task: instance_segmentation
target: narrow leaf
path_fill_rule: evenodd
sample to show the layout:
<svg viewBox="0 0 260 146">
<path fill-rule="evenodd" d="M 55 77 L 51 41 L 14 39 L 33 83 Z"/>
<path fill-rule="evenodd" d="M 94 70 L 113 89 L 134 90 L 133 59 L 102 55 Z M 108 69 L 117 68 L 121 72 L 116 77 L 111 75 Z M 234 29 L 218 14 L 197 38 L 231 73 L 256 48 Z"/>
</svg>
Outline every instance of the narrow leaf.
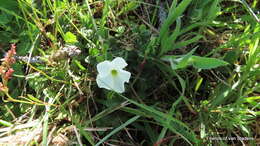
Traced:
<svg viewBox="0 0 260 146">
<path fill-rule="evenodd" d="M 113 135 L 121 130 L 127 126 L 135 121 L 139 118 L 141 117 L 139 116 L 134 116 L 134 117 L 130 119 L 123 124 L 112 131 L 97 143 L 95 146 L 98 146 L 104 142 Z"/>
<path fill-rule="evenodd" d="M 221 60 L 214 58 L 203 57 L 197 56 L 192 56 L 192 64 L 195 68 L 202 69 L 209 69 L 216 68 L 222 66 L 228 65 L 228 63 L 222 60 Z"/>
</svg>

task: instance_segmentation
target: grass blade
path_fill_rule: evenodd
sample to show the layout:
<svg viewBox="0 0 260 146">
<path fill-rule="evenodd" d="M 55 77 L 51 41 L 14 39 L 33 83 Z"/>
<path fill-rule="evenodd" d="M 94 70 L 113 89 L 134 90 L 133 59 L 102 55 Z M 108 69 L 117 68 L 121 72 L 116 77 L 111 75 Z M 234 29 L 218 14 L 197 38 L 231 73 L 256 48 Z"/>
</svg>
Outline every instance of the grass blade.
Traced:
<svg viewBox="0 0 260 146">
<path fill-rule="evenodd" d="M 139 118 L 141 117 L 139 116 L 134 116 L 134 117 L 130 119 L 123 124 L 112 131 L 97 143 L 95 146 L 98 146 L 104 142 L 113 135 L 124 128 L 130 124 L 134 122 Z"/>
</svg>

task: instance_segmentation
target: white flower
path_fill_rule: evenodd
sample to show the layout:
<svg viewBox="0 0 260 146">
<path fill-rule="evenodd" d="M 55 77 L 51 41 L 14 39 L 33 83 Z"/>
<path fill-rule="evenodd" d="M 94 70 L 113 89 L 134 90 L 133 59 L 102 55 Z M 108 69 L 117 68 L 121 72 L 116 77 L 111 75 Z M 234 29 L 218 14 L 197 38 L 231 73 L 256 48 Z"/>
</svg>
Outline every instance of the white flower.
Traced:
<svg viewBox="0 0 260 146">
<path fill-rule="evenodd" d="M 128 84 L 131 74 L 131 73 L 127 71 L 123 70 L 123 68 L 127 66 L 127 64 L 124 59 L 120 57 L 116 57 L 113 61 L 104 61 L 98 64 L 97 67 L 98 73 L 96 81 L 97 81 L 97 85 L 101 88 L 106 88 L 104 89 L 112 90 L 119 93 L 123 93 L 125 91 L 124 84 L 126 81 Z"/>
</svg>

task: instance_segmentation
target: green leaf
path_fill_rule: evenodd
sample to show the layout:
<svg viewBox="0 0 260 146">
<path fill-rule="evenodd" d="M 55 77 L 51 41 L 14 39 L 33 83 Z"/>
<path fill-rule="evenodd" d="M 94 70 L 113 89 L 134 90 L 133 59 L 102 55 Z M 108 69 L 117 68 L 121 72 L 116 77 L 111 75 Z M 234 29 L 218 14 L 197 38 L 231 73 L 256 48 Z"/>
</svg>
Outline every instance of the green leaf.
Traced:
<svg viewBox="0 0 260 146">
<path fill-rule="evenodd" d="M 179 135 L 187 142 L 192 145 L 192 143 L 197 145 L 198 141 L 196 138 L 196 135 L 192 131 L 186 124 L 179 120 L 173 117 L 155 109 L 153 107 L 138 103 L 120 94 L 119 95 L 131 103 L 137 106 L 142 109 L 150 115 L 155 120 L 160 123 L 160 125 L 169 129 L 173 132 Z"/>
<path fill-rule="evenodd" d="M 179 35 L 179 34 L 181 27 L 181 21 L 180 16 L 176 21 L 176 27 L 172 34 L 170 36 L 166 35 L 168 36 L 165 36 L 165 38 L 162 38 L 161 43 L 162 49 L 160 53 L 161 53 L 161 56 L 164 52 L 165 53 L 168 51 L 173 50 L 173 48 L 175 41 Z"/>
<path fill-rule="evenodd" d="M 210 1 L 212 2 L 212 3 L 208 12 L 208 14 L 207 19 L 211 21 L 215 19 L 217 16 L 220 10 L 220 7 L 217 5 L 221 2 L 219 0 Z"/>
<path fill-rule="evenodd" d="M 104 27 L 107 21 L 107 18 L 109 14 L 109 10 L 110 6 L 108 5 L 112 5 L 111 4 L 110 0 L 106 0 L 105 3 L 105 5 L 103 9 L 103 12 L 101 20 L 101 26 L 103 30 L 104 28 Z"/>
<path fill-rule="evenodd" d="M 172 47 L 172 50 L 179 48 L 180 48 L 184 47 L 188 45 L 196 42 L 202 38 L 204 37 L 200 35 L 198 35 L 188 40 L 182 41 L 179 42 L 174 45 L 174 47 Z"/>
<path fill-rule="evenodd" d="M 179 56 L 171 55 L 166 55 L 161 58 L 162 60 L 170 62 L 171 66 L 172 69 L 175 70 L 185 68 L 189 66 L 189 65 L 193 65 L 193 67 L 200 69 L 209 69 L 216 68 L 222 66 L 230 64 L 226 62 L 225 61 L 214 58 L 203 57 L 192 55 L 195 52 L 196 48 L 193 49 L 193 50 L 188 53 L 189 54 Z"/>
<path fill-rule="evenodd" d="M 85 71 L 86 69 L 81 63 L 80 61 L 76 60 L 72 61 L 75 63 L 80 70 Z"/>
<path fill-rule="evenodd" d="M 27 94 L 28 98 L 33 101 L 38 103 L 42 103 L 42 101 L 30 94 Z"/>
<path fill-rule="evenodd" d="M 195 52 L 196 48 L 194 48 L 194 49 L 185 55 L 180 56 L 170 55 L 166 55 L 161 58 L 161 59 L 165 61 L 169 61 L 171 65 L 171 67 L 173 70 L 182 69 L 180 68 L 185 68 L 189 65 L 191 64 L 190 59 L 191 58 L 193 53 Z"/>
<path fill-rule="evenodd" d="M 102 139 L 100 140 L 99 141 L 95 146 L 99 146 L 100 145 L 104 142 L 109 138 L 115 134 L 116 133 L 123 129 L 130 124 L 134 122 L 139 118 L 141 117 L 137 115 L 138 116 L 135 116 L 127 121 L 123 124 L 112 131 Z"/>
<path fill-rule="evenodd" d="M 3 8 L 13 11 L 17 12 L 19 9 L 18 8 L 18 4 L 16 0 L 0 0 L 0 7 Z"/>
<path fill-rule="evenodd" d="M 129 1 L 131 2 L 127 3 L 117 15 L 118 16 L 122 15 L 123 14 L 136 9 L 137 8 L 139 8 L 137 7 L 141 4 L 136 1 Z"/>
<path fill-rule="evenodd" d="M 78 42 L 77 38 L 73 33 L 69 32 L 67 32 L 64 37 L 65 42 L 68 43 L 73 44 Z"/>
<path fill-rule="evenodd" d="M 239 56 L 240 51 L 238 50 L 230 50 L 232 51 L 227 51 L 229 52 L 225 53 L 224 60 L 231 64 L 234 64 L 236 62 L 240 55 Z"/>
<path fill-rule="evenodd" d="M 203 79 L 200 75 L 197 80 L 197 82 L 195 88 L 195 92 L 197 92 L 200 87 L 203 80 Z"/>
<path fill-rule="evenodd" d="M 153 128 L 152 127 L 149 123 L 144 123 L 144 130 L 146 131 L 149 138 L 152 143 L 155 143 L 156 141 L 156 137 L 157 139 L 158 135 L 157 131 Z"/>
<path fill-rule="evenodd" d="M 228 65 L 230 63 L 225 62 L 225 61 L 214 58 L 203 57 L 197 56 L 192 56 L 191 58 L 192 64 L 195 68 L 202 69 L 209 69 L 216 68 L 222 66 Z"/>
<path fill-rule="evenodd" d="M 213 97 L 210 104 L 211 104 L 212 107 L 216 107 L 220 105 L 220 104 L 224 104 L 228 98 L 232 91 L 232 88 L 224 84 L 219 84 L 214 90 L 214 94 L 211 96 Z"/>
<path fill-rule="evenodd" d="M 12 22 L 12 17 L 14 17 L 5 13 L 2 14 L 0 14 L 0 25 L 4 25 L 10 22 L 11 20 Z"/>
<path fill-rule="evenodd" d="M 190 3 L 193 0 L 183 0 L 175 9 L 175 6 L 172 6 L 169 12 L 170 12 L 167 18 L 162 26 L 161 30 L 160 31 L 160 38 L 165 38 L 165 35 L 167 35 L 169 30 L 170 25 L 180 16 L 183 14 L 187 7 Z"/>
<path fill-rule="evenodd" d="M 5 121 L 0 119 L 0 123 L 1 125 L 9 127 L 13 125 L 12 123 Z"/>
</svg>

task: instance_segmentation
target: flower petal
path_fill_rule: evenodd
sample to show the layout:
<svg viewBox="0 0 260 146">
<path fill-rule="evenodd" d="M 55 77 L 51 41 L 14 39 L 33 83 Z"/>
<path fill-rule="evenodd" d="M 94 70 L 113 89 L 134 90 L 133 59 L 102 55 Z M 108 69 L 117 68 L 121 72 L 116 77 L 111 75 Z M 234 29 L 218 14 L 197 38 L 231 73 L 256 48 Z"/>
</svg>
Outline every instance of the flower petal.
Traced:
<svg viewBox="0 0 260 146">
<path fill-rule="evenodd" d="M 118 75 L 117 76 L 113 76 L 112 90 L 116 91 L 114 92 L 123 93 L 125 90 L 124 84 L 125 82 L 129 82 L 129 80 L 131 75 L 132 74 L 128 72 L 123 70 L 116 70 L 118 71 Z"/>
<path fill-rule="evenodd" d="M 123 93 L 125 90 L 124 83 L 129 81 L 131 74 L 130 72 L 123 70 L 123 68 L 127 66 L 127 64 L 124 59 L 120 57 L 116 57 L 113 61 L 106 61 L 102 62 L 97 65 L 98 74 L 96 80 L 97 84 L 100 88 L 104 88 L 110 90 L 112 90 L 119 93 Z M 116 70 L 116 74 L 113 74 L 112 70 Z"/>
<path fill-rule="evenodd" d="M 111 64 L 113 65 L 113 68 L 122 69 L 127 66 L 127 64 L 125 60 L 121 57 L 116 57 L 116 58 L 112 60 Z"/>
<path fill-rule="evenodd" d="M 113 85 L 110 84 L 113 83 L 112 77 L 113 79 L 112 75 L 108 74 L 105 76 L 101 76 L 99 73 L 96 79 L 96 80 L 98 87 L 103 88 L 110 90 L 112 90 Z"/>
<path fill-rule="evenodd" d="M 119 93 L 123 93 L 125 89 L 124 88 L 124 82 L 118 77 L 120 76 L 113 76 L 110 74 L 107 75 L 102 77 L 103 76 L 98 75 L 96 81 L 98 85 L 100 88 L 104 88 L 110 90 L 112 90 Z"/>
<path fill-rule="evenodd" d="M 109 61 L 104 61 L 97 64 L 97 69 L 100 76 L 106 76 L 109 72 L 110 74 L 111 66 L 111 62 Z"/>
<path fill-rule="evenodd" d="M 131 74 L 131 73 L 127 71 L 123 70 L 118 70 L 118 76 L 122 81 L 123 82 L 127 82 L 128 84 Z"/>
<path fill-rule="evenodd" d="M 124 83 L 121 78 L 117 77 L 113 77 L 113 81 L 112 86 L 113 84 L 112 90 L 113 90 L 118 93 L 123 93 L 125 91 L 124 84 Z"/>
</svg>

